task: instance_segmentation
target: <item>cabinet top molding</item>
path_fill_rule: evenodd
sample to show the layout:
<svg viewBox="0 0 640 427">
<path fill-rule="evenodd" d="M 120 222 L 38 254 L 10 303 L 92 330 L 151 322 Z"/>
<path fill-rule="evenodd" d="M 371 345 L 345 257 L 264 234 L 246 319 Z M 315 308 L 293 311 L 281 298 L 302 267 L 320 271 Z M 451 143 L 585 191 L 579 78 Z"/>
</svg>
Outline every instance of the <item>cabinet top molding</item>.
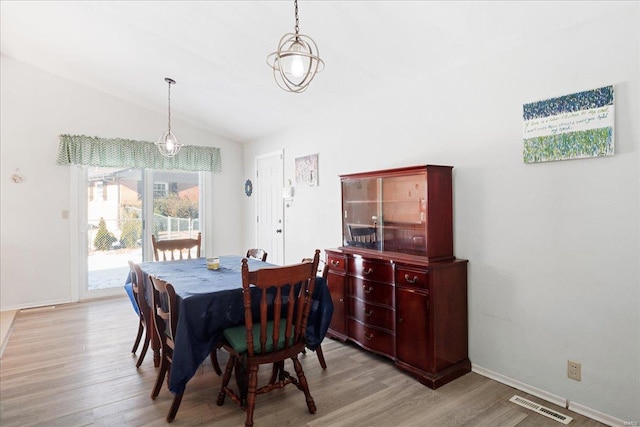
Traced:
<svg viewBox="0 0 640 427">
<path fill-rule="evenodd" d="M 438 165 L 420 165 L 416 166 L 412 166 L 379 170 L 373 171 L 366 171 L 339 175 L 340 179 L 358 178 L 367 177 L 386 176 L 405 175 L 412 172 L 426 172 L 430 170 L 434 171 L 440 169 L 446 169 L 451 170 L 454 166 Z"/>
</svg>

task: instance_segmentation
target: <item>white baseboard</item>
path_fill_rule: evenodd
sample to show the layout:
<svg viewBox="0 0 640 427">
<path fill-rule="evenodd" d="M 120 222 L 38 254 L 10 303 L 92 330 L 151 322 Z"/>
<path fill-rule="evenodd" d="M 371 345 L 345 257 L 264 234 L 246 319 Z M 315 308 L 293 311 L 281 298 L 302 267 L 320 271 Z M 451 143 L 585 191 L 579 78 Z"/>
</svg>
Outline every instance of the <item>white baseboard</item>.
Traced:
<svg viewBox="0 0 640 427">
<path fill-rule="evenodd" d="M 4 311 L 0 312 L 0 359 L 2 358 L 3 354 L 12 331 L 15 319 L 18 314 L 18 310 L 13 310 L 9 311 Z"/>
<path fill-rule="evenodd" d="M 503 375 L 474 364 L 472 364 L 472 371 L 489 378 L 554 404 L 565 408 L 599 422 L 616 427 L 620 427 L 632 425 L 612 416 L 602 413 L 598 411 L 577 403 L 568 401 L 567 399 L 545 391 Z"/>
<path fill-rule="evenodd" d="M 16 311 L 26 310 L 34 308 L 37 308 L 51 306 L 66 304 L 72 302 L 68 300 L 50 300 L 48 301 L 41 302 L 37 304 L 30 303 L 17 305 L 5 306 L 1 307 L 0 310 L 5 311 L 18 310 Z"/>
<path fill-rule="evenodd" d="M 484 376 L 512 387 L 562 407 L 567 407 L 567 400 L 564 398 L 545 391 L 521 382 L 498 373 L 484 368 L 474 364 L 472 364 L 472 371 Z"/>
<path fill-rule="evenodd" d="M 568 409 L 572 411 L 580 414 L 592 419 L 611 426 L 617 427 L 630 426 L 637 425 L 614 417 L 577 403 L 569 401 Z"/>
</svg>

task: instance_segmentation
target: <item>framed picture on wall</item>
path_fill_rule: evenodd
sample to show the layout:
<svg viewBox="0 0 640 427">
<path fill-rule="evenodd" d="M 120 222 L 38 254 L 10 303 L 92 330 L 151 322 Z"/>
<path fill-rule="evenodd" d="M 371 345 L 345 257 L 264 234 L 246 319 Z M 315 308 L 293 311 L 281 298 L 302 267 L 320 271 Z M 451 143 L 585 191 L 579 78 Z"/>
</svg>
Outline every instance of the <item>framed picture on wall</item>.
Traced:
<svg viewBox="0 0 640 427">
<path fill-rule="evenodd" d="M 318 153 L 302 157 L 300 157 L 295 159 L 295 166 L 296 186 L 318 186 Z"/>
</svg>

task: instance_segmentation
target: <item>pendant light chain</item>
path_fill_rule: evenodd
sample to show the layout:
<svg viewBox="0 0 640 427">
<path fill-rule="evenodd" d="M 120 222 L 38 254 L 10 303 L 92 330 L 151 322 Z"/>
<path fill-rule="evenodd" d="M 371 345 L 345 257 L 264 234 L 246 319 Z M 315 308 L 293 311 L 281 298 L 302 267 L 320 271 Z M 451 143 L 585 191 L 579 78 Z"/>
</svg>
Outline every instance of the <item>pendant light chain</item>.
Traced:
<svg viewBox="0 0 640 427">
<path fill-rule="evenodd" d="M 294 0 L 295 16 L 295 30 L 296 40 L 298 39 L 299 31 L 299 22 L 298 9 L 298 5 L 297 0 Z"/>
<path fill-rule="evenodd" d="M 171 81 L 169 81 L 168 88 L 168 128 L 169 134 L 171 131 L 171 107 L 170 103 L 171 89 Z"/>
</svg>

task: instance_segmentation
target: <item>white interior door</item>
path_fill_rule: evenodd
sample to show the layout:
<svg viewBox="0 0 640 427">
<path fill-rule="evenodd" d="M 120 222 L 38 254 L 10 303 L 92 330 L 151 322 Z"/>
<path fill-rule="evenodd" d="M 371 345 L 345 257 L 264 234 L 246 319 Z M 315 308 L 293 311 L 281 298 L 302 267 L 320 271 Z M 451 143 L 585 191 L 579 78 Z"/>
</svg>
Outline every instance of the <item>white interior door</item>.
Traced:
<svg viewBox="0 0 640 427">
<path fill-rule="evenodd" d="M 281 151 L 262 156 L 256 157 L 256 203 L 257 223 L 256 227 L 257 235 L 257 247 L 264 249 L 268 254 L 267 262 L 279 265 L 284 264 L 284 232 L 282 191 L 284 179 L 283 172 L 283 153 Z"/>
</svg>

